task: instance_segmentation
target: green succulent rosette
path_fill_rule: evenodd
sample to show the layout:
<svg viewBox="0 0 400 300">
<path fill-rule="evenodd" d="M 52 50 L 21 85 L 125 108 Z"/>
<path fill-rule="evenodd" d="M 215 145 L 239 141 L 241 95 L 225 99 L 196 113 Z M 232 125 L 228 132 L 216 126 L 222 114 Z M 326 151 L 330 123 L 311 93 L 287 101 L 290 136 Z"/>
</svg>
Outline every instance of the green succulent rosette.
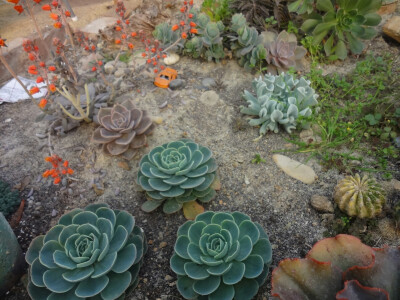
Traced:
<svg viewBox="0 0 400 300">
<path fill-rule="evenodd" d="M 170 261 L 171 268 L 178 275 L 177 286 L 178 290 L 185 299 L 234 300 L 251 300 L 257 293 L 259 288 L 266 280 L 272 257 L 272 251 L 268 236 L 260 225 L 251 221 L 249 216 L 239 212 L 206 212 L 197 216 L 194 221 L 189 221 L 180 227 L 177 233 L 178 237 L 174 249 L 175 251 Z"/>
<path fill-rule="evenodd" d="M 192 141 L 187 139 L 183 139 L 178 141 L 170 142 L 154 148 L 140 160 L 140 168 L 137 179 L 138 184 L 145 190 L 148 200 L 142 205 L 142 209 L 147 212 L 151 212 L 164 203 L 163 207 L 163 211 L 168 214 L 176 212 L 180 210 L 184 203 L 197 200 L 201 202 L 208 202 L 214 198 L 217 192 L 211 187 L 216 177 L 217 165 L 210 149 L 199 145 Z"/>
<path fill-rule="evenodd" d="M 143 261 L 143 257 L 147 249 L 147 245 L 144 233 L 140 227 L 136 226 L 134 217 L 126 211 L 113 210 L 109 208 L 107 204 L 92 204 L 83 209 L 75 209 L 60 218 L 57 225 L 50 229 L 47 234 L 36 237 L 31 243 L 26 255 L 26 260 L 30 266 L 29 273 L 28 293 L 33 300 L 59 300 L 100 299 L 104 300 L 123 299 L 126 291 L 135 288 L 138 282 L 138 273 Z"/>
</svg>

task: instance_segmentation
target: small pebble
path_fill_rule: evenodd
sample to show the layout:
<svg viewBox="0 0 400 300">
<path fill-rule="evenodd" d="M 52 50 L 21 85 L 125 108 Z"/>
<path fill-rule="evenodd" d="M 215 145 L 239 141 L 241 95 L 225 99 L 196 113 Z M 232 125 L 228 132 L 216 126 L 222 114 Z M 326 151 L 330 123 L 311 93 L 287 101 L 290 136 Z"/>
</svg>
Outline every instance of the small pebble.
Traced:
<svg viewBox="0 0 400 300">
<path fill-rule="evenodd" d="M 57 212 L 58 214 L 57 210 L 53 209 L 51 215 L 53 217 L 57 216 Z"/>
<path fill-rule="evenodd" d="M 167 243 L 163 241 L 163 242 L 160 243 L 159 247 L 162 248 L 166 247 L 167 245 Z"/>
</svg>

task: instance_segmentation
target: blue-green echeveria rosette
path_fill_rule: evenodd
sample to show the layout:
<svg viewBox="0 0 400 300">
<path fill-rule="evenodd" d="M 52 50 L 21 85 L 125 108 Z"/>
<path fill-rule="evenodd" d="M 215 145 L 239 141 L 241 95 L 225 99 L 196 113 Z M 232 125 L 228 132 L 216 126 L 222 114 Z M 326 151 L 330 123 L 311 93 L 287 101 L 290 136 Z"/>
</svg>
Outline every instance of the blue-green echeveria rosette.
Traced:
<svg viewBox="0 0 400 300">
<path fill-rule="evenodd" d="M 261 225 L 252 222 L 248 216 L 239 212 L 210 212 L 199 214 L 194 221 L 188 221 L 178 229 L 177 240 L 174 249 L 175 251 L 170 261 L 171 268 L 178 275 L 177 286 L 178 290 L 185 299 L 234 300 L 251 300 L 257 293 L 259 288 L 266 280 L 272 257 L 272 250 L 268 237 Z"/>
<path fill-rule="evenodd" d="M 143 257 L 147 249 L 147 245 L 144 233 L 140 227 L 136 226 L 134 217 L 126 211 L 113 210 L 109 208 L 107 204 L 92 204 L 83 209 L 75 209 L 61 217 L 57 224 L 48 231 L 46 235 L 37 236 L 31 243 L 26 255 L 26 260 L 30 266 L 28 290 L 30 297 L 34 300 L 62 300 L 97 299 L 101 300 L 123 299 L 128 289 L 133 289 L 138 284 L 138 273 L 143 261 Z"/>
<path fill-rule="evenodd" d="M 216 193 L 213 188 L 213 184 L 217 177 L 216 173 L 217 165 L 210 149 L 199 145 L 192 141 L 187 139 L 183 139 L 178 141 L 170 142 L 154 148 L 140 160 L 140 169 L 138 173 L 137 182 L 146 192 L 147 201 L 142 205 L 142 209 L 147 212 L 151 212 L 164 203 L 163 210 L 166 213 L 173 213 L 180 210 L 184 203 L 197 200 L 201 202 L 208 202 L 214 198 Z"/>
</svg>

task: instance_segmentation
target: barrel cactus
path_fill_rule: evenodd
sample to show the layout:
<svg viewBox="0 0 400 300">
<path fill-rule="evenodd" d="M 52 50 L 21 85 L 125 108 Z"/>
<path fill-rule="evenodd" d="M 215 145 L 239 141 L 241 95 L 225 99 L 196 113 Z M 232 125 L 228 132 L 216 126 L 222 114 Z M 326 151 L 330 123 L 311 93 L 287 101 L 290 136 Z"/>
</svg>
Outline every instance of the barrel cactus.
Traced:
<svg viewBox="0 0 400 300">
<path fill-rule="evenodd" d="M 316 105 L 318 96 L 310 86 L 310 82 L 303 78 L 296 79 L 290 74 L 281 73 L 280 75 L 274 75 L 266 74 L 263 79 L 261 76 L 257 79 L 253 80 L 252 84 L 256 95 L 254 95 L 246 90 L 243 95 L 249 105 L 248 107 L 242 107 L 241 112 L 255 117 L 248 122 L 253 126 L 260 126 L 260 134 L 264 134 L 269 130 L 277 133 L 279 130 L 279 125 L 282 125 L 289 134 L 297 126 L 297 120 L 300 116 L 309 117 L 312 113 L 310 106 Z"/>
<path fill-rule="evenodd" d="M 213 199 L 216 193 L 212 186 L 216 177 L 217 164 L 212 156 L 212 152 L 206 147 L 200 146 L 192 141 L 187 139 L 183 139 L 178 141 L 170 142 L 154 148 L 140 160 L 140 168 L 137 179 L 138 184 L 145 190 L 148 200 L 143 204 L 142 209 L 147 212 L 151 212 L 164 203 L 163 207 L 163 211 L 168 214 L 173 213 L 180 210 L 184 203 L 197 200 L 201 202 L 208 202 Z"/>
<path fill-rule="evenodd" d="M 175 251 L 170 261 L 171 268 L 178 275 L 177 287 L 182 296 L 186 299 L 203 299 L 218 300 L 223 299 L 228 300 L 233 299 L 250 300 L 256 295 L 260 286 L 265 282 L 268 272 L 272 257 L 272 251 L 268 236 L 260 224 L 252 222 L 248 216 L 239 212 L 209 212 L 198 215 L 194 221 L 189 221 L 180 227 L 177 233 L 178 237 L 174 247 Z"/>
<path fill-rule="evenodd" d="M 146 111 L 137 109 L 132 100 L 127 100 L 121 104 L 117 104 L 110 108 L 101 108 L 97 116 L 94 121 L 101 125 L 94 132 L 92 138 L 93 143 L 102 144 L 104 153 L 112 156 L 120 155 L 126 159 L 132 159 L 140 148 L 146 145 L 147 141 L 147 136 L 153 131 L 155 127 Z"/>
<path fill-rule="evenodd" d="M 26 260 L 30 266 L 28 290 L 30 296 L 33 300 L 54 299 L 123 299 L 126 289 L 136 287 L 138 280 L 138 275 L 147 247 L 144 232 L 140 227 L 136 226 L 134 217 L 125 211 L 113 210 L 105 204 L 92 204 L 83 209 L 75 209 L 61 217 L 57 224 L 47 234 L 36 237 L 32 242 L 26 254 Z"/>
<path fill-rule="evenodd" d="M 381 186 L 372 178 L 365 174 L 362 179 L 358 173 L 354 176 L 348 176 L 339 182 L 339 183 L 335 188 L 333 197 L 339 208 L 350 216 L 355 216 L 361 218 L 372 218 L 381 213 L 386 200 L 385 196 L 385 192 Z"/>
</svg>

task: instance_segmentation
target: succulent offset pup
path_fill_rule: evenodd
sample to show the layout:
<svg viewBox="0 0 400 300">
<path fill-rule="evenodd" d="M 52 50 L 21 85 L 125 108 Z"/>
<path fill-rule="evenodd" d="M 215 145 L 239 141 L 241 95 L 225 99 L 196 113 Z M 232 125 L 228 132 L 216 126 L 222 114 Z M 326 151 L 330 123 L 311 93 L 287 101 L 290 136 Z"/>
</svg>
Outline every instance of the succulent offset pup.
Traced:
<svg viewBox="0 0 400 300">
<path fill-rule="evenodd" d="M 252 223 L 249 216 L 239 212 L 206 212 L 197 216 L 194 221 L 188 221 L 178 229 L 178 237 L 174 249 L 175 251 L 170 261 L 171 268 L 178 276 L 177 287 L 182 296 L 186 299 L 233 300 L 251 300 L 257 293 L 259 288 L 266 280 L 272 257 L 272 249 L 267 235 L 259 223 Z"/>
<path fill-rule="evenodd" d="M 214 198 L 216 193 L 212 186 L 216 176 L 217 165 L 211 151 L 206 147 L 200 146 L 192 141 L 187 139 L 177 141 L 164 144 L 153 149 L 141 159 L 137 180 L 138 184 L 145 190 L 148 200 L 142 205 L 142 209 L 147 212 L 151 212 L 164 203 L 163 207 L 163 211 L 168 214 L 176 212 L 180 210 L 185 202 L 195 201 L 196 199 L 202 202 L 208 202 Z"/>
<path fill-rule="evenodd" d="M 101 125 L 94 132 L 92 138 L 92 143 L 102 144 L 104 153 L 111 155 L 120 155 L 127 159 L 132 159 L 139 149 L 147 144 L 147 136 L 153 131 L 155 127 L 147 113 L 147 111 L 137 109 L 132 100 L 127 100 L 121 104 L 116 104 L 111 108 L 101 108 L 97 116 L 94 120 L 97 123 Z"/>
<path fill-rule="evenodd" d="M 147 245 L 144 233 L 140 227 L 136 226 L 134 217 L 126 211 L 113 210 L 109 208 L 107 204 L 92 204 L 83 209 L 75 209 L 60 218 L 57 225 L 50 229 L 47 234 L 36 237 L 31 243 L 26 255 L 26 260 L 30 266 L 28 290 L 30 297 L 34 300 L 66 299 L 70 300 L 89 299 L 101 299 L 106 300 L 123 299 L 126 290 L 135 288 L 138 282 L 138 273 L 143 261 L 143 257 L 147 249 Z"/>
<path fill-rule="evenodd" d="M 350 216 L 355 216 L 359 218 L 372 218 L 381 213 L 386 200 L 385 196 L 385 192 L 381 186 L 372 178 L 365 174 L 362 179 L 358 173 L 354 176 L 348 176 L 339 182 L 335 189 L 333 197 L 339 208 Z"/>
<path fill-rule="evenodd" d="M 17 190 L 13 191 L 9 185 L 5 182 L 1 180 L 0 181 L 0 213 L 3 213 L 4 216 L 7 217 L 14 212 L 17 208 L 21 201 L 19 193 Z"/>
</svg>

